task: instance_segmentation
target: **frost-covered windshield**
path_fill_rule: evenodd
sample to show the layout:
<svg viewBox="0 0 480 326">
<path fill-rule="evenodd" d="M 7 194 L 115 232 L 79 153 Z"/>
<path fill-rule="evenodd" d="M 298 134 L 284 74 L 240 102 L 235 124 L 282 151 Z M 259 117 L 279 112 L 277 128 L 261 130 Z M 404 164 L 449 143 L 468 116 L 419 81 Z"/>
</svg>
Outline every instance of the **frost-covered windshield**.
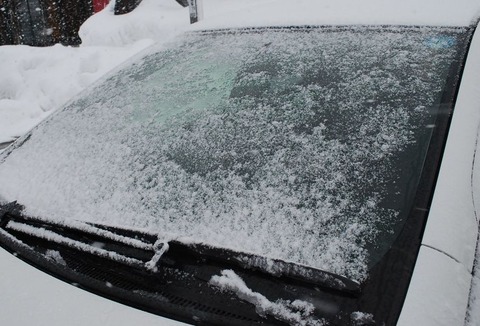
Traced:
<svg viewBox="0 0 480 326">
<path fill-rule="evenodd" d="M 455 60 L 460 29 L 423 29 L 311 28 L 198 33 L 186 36 L 183 40 L 120 71 L 87 93 L 33 132 L 28 142 L 10 154 L 0 166 L 0 195 L 25 205 L 29 214 L 51 219 L 92 221 L 152 230 L 165 238 L 199 242 L 311 266 L 359 280 L 367 276 L 369 267 L 389 248 L 410 210 L 451 63 Z"/>
</svg>

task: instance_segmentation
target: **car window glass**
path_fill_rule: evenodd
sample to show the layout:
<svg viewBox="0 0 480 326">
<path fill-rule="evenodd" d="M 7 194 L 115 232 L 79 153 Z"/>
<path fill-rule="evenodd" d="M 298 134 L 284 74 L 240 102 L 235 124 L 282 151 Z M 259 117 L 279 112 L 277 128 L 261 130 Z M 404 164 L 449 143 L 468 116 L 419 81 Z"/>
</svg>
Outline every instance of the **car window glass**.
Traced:
<svg viewBox="0 0 480 326">
<path fill-rule="evenodd" d="M 450 67 L 456 55 L 456 35 L 454 30 L 373 30 L 323 29 L 287 30 L 229 33 L 208 33 L 191 35 L 168 50 L 147 56 L 143 61 L 118 73 L 34 132 L 30 141 L 8 158 L 0 168 L 0 183 L 15 177 L 33 182 L 35 189 L 26 192 L 17 191 L 23 182 L 9 183 L 3 190 L 5 197 L 18 199 L 34 214 L 63 219 L 91 220 L 154 230 L 167 239 L 176 238 L 244 251 L 319 268 L 360 280 L 367 276 L 368 269 L 389 247 L 409 212 Z M 41 175 L 34 175 L 28 161 L 21 158 L 27 150 L 36 152 L 37 164 L 43 167 Z M 15 164 L 21 176 L 10 170 Z"/>
</svg>

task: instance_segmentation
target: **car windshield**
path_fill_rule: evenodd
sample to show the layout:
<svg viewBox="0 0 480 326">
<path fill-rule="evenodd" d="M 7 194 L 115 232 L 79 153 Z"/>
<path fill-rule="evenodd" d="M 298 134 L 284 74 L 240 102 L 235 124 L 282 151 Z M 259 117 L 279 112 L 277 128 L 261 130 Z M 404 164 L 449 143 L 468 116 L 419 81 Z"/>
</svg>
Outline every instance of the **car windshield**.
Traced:
<svg viewBox="0 0 480 326">
<path fill-rule="evenodd" d="M 23 204 L 30 215 L 61 221 L 85 221 L 148 230 L 166 241 L 194 242 L 313 267 L 361 281 L 367 277 L 369 270 L 392 245 L 411 209 L 437 115 L 442 112 L 442 97 L 447 87 L 452 65 L 456 61 L 464 29 L 426 28 L 298 28 L 221 31 L 194 33 L 120 70 L 72 102 L 62 111 L 34 130 L 22 146 L 0 158 L 0 197 Z"/>
</svg>

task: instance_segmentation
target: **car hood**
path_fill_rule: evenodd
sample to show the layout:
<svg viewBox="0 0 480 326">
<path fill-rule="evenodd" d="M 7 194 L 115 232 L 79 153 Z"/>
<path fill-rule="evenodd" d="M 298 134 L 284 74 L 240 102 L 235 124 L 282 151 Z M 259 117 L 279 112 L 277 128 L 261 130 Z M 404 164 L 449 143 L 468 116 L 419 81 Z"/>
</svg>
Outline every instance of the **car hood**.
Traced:
<svg viewBox="0 0 480 326">
<path fill-rule="evenodd" d="M 150 314 L 95 295 L 59 280 L 25 263 L 0 247 L 0 263 L 2 267 L 2 276 L 0 280 L 0 287 L 2 294 L 0 298 L 0 305 L 3 312 L 10 312 L 0 314 L 0 325 L 28 325 L 32 324 L 53 326 L 58 325 L 100 325 L 104 326 L 141 325 L 146 326 L 151 325 L 174 326 L 187 325 L 182 323 Z"/>
</svg>

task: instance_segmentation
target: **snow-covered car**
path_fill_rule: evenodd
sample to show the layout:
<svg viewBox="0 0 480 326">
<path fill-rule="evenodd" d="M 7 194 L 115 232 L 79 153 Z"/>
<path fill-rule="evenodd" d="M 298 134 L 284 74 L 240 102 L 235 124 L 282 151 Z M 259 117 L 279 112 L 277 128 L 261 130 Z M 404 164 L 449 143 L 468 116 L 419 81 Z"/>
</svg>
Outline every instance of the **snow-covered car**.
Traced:
<svg viewBox="0 0 480 326">
<path fill-rule="evenodd" d="M 374 0 L 320 4 L 314 0 L 276 1 L 214 2 L 216 15 L 190 27 L 168 44 L 152 47 L 105 77 L 0 154 L 0 243 L 1 279 L 0 324 L 51 323 L 156 325 L 176 321 L 205 325 L 460 325 L 475 323 L 475 288 L 471 291 L 478 231 L 475 203 L 479 200 L 479 162 L 475 161 L 480 122 L 480 34 L 475 32 L 480 6 L 477 1 L 401 3 Z"/>
</svg>

